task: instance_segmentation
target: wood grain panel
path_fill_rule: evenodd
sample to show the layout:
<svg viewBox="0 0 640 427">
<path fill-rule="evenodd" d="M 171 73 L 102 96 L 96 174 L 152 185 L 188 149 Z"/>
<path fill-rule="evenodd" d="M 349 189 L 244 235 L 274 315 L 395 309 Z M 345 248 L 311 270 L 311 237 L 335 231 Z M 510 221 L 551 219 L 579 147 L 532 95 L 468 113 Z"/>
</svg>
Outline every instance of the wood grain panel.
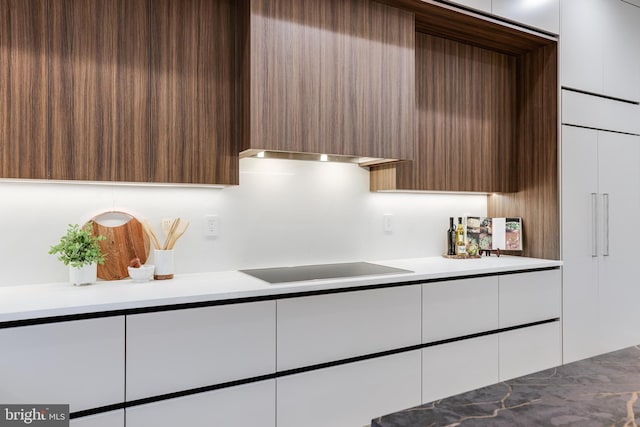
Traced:
<svg viewBox="0 0 640 427">
<path fill-rule="evenodd" d="M 414 116 L 414 89 L 415 83 L 413 14 L 366 0 L 251 0 L 250 69 L 250 133 L 243 138 L 243 149 L 256 149 L 409 159 L 413 157 Z"/>
<path fill-rule="evenodd" d="M 446 143 L 446 188 L 455 191 L 477 191 L 490 192 L 506 190 L 501 181 L 495 179 L 494 170 L 504 171 L 508 177 L 510 171 L 509 164 L 500 162 L 502 156 L 508 157 L 508 148 L 515 136 L 515 59 L 510 56 L 452 41 L 444 41 L 444 50 L 434 49 L 438 54 L 433 57 L 436 70 L 435 84 L 444 86 L 444 92 L 450 96 L 437 104 L 434 111 L 439 118 L 432 119 L 430 126 L 440 127 Z M 432 41 L 443 39 L 425 36 L 425 47 L 430 50 Z M 430 96 L 428 91 L 418 96 Z M 436 61 L 443 61 L 442 66 Z"/>
<path fill-rule="evenodd" d="M 511 56 L 434 36 L 416 33 L 416 161 L 385 167 L 386 172 L 395 167 L 397 172 L 396 183 L 398 189 L 444 191 L 491 192 L 509 190 L 511 165 L 509 161 L 516 128 L 516 59 Z"/>
<path fill-rule="evenodd" d="M 523 255 L 551 259 L 559 259 L 560 255 L 558 154 L 557 61 L 557 46 L 553 44 L 519 57 L 518 67 L 520 78 L 518 88 L 519 116 L 518 121 L 520 130 L 517 141 L 517 153 L 519 188 L 515 193 L 490 196 L 488 200 L 488 212 L 490 216 L 523 216 L 524 248 Z"/>
<path fill-rule="evenodd" d="M 452 108 L 449 101 L 459 96 L 455 82 L 452 86 L 450 81 L 440 81 L 441 76 L 447 76 L 449 71 L 456 72 L 458 68 L 448 68 L 443 56 L 447 50 L 455 50 L 456 45 L 444 39 L 431 37 L 420 33 L 416 33 L 416 129 L 416 161 L 411 164 L 415 170 L 412 186 L 416 188 L 427 188 L 435 190 L 445 190 L 447 186 L 447 173 L 450 168 L 449 163 L 448 147 L 450 143 L 449 133 L 452 121 Z M 409 167 L 409 163 L 401 167 Z M 448 54 L 456 54 L 452 51 Z M 449 90 L 455 91 L 449 94 Z"/>
<path fill-rule="evenodd" d="M 391 190 L 500 191 L 488 197 L 488 215 L 496 217 L 522 216 L 524 223 L 524 251 L 516 254 L 559 260 L 558 114 L 557 43 L 548 43 L 515 57 L 475 49 L 464 43 L 418 34 L 416 44 L 417 107 L 416 162 L 371 167 L 371 191 Z M 473 161 L 479 147 L 487 173 L 479 177 L 472 171 L 443 182 L 442 176 L 449 170 L 463 167 L 466 162 Z M 492 185 L 479 188 L 472 184 L 489 178 Z M 462 145 L 452 146 L 442 141 L 463 141 Z M 448 79 L 457 75 L 458 85 Z M 492 123 L 493 119 L 509 121 L 504 123 Z M 429 81 L 442 82 L 443 86 L 439 87 Z M 450 164 L 452 158 L 461 160 Z"/>
<path fill-rule="evenodd" d="M 148 2 L 144 0 L 58 0 L 49 2 L 50 51 L 49 72 L 51 80 L 50 95 L 51 179 L 80 180 L 147 181 L 149 173 L 148 162 L 149 118 L 148 59 Z"/>
<path fill-rule="evenodd" d="M 45 2 L 41 0 L 0 0 L 0 178 L 30 178 L 43 179 L 47 177 L 47 89 L 48 77 L 46 65 L 46 23 Z"/>
<path fill-rule="evenodd" d="M 152 5 L 152 56 L 151 60 L 152 96 L 152 182 L 162 182 L 207 184 L 237 184 L 239 171 L 235 115 L 236 111 L 235 96 L 237 78 L 235 74 L 235 5 L 233 0 L 153 0 Z"/>
<path fill-rule="evenodd" d="M 494 22 L 444 4 L 428 0 L 377 0 L 383 3 L 415 12 L 416 31 L 441 37 L 504 53 L 517 55 L 526 53 L 547 44 L 551 41 L 544 37 L 516 28 L 510 24 Z"/>
</svg>

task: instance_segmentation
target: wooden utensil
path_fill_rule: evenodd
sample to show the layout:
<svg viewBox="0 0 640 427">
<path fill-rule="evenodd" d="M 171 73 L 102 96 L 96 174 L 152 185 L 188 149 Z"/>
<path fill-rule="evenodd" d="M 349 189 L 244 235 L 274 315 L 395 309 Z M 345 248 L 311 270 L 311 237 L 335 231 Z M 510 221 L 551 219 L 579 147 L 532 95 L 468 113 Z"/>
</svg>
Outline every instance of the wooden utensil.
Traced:
<svg viewBox="0 0 640 427">
<path fill-rule="evenodd" d="M 176 219 L 169 221 L 162 220 L 161 227 L 164 237 L 167 238 L 168 236 L 172 225 L 175 220 Z"/>
<path fill-rule="evenodd" d="M 155 249 L 161 249 L 162 247 L 159 242 L 159 240 L 149 220 L 145 218 L 145 219 L 142 220 L 142 225 L 146 235 L 150 238 L 152 242 Z"/>
<path fill-rule="evenodd" d="M 163 250 L 165 250 L 169 249 L 169 244 L 172 240 L 176 229 L 180 223 L 180 218 L 175 218 L 171 223 L 171 225 L 168 232 L 166 236 L 165 242 L 163 246 Z"/>
<path fill-rule="evenodd" d="M 97 276 L 104 280 L 117 280 L 129 277 L 127 268 L 132 258 L 139 258 L 141 263 L 145 263 L 149 255 L 150 245 L 149 239 L 144 231 L 141 223 L 129 213 L 110 211 L 95 216 L 89 222 L 92 227 L 92 235 L 96 236 L 101 235 L 107 238 L 99 242 L 100 248 L 105 257 L 104 265 L 98 265 Z M 111 225 L 115 222 L 121 222 L 116 225 Z"/>
<path fill-rule="evenodd" d="M 178 239 L 184 234 L 190 223 L 189 221 L 181 221 L 174 231 L 171 240 L 167 242 L 167 249 L 173 249 Z"/>
</svg>

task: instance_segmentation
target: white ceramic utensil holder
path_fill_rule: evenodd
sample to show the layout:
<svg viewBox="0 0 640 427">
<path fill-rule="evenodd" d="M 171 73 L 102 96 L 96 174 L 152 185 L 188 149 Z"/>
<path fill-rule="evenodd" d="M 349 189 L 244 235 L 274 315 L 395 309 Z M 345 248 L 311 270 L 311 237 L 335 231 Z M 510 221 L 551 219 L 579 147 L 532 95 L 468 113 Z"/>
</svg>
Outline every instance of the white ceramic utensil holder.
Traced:
<svg viewBox="0 0 640 427">
<path fill-rule="evenodd" d="M 157 280 L 172 279 L 174 275 L 174 250 L 164 250 L 154 249 L 154 258 L 155 266 L 154 279 Z"/>
</svg>

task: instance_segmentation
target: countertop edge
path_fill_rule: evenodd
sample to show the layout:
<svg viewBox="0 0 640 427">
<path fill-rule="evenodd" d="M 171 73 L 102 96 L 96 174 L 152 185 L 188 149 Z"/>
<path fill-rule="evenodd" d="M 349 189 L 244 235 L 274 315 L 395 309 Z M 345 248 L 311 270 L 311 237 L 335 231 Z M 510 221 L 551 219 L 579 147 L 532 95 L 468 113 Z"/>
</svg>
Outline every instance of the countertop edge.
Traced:
<svg viewBox="0 0 640 427">
<path fill-rule="evenodd" d="M 237 271 L 232 271 L 178 275 L 171 281 L 153 281 L 145 283 L 135 283 L 130 280 L 102 282 L 82 287 L 75 287 L 67 283 L 57 283 L 0 287 L 0 323 L 15 322 L 65 316 L 77 316 L 113 312 L 122 312 L 168 306 L 174 306 L 231 300 L 251 300 L 285 298 L 307 294 L 342 292 L 370 287 L 383 287 L 441 280 L 561 267 L 563 261 L 504 256 L 474 260 L 449 260 L 437 257 L 374 261 L 379 264 L 411 270 L 413 273 L 358 277 L 343 279 L 332 279 L 271 285 Z"/>
</svg>

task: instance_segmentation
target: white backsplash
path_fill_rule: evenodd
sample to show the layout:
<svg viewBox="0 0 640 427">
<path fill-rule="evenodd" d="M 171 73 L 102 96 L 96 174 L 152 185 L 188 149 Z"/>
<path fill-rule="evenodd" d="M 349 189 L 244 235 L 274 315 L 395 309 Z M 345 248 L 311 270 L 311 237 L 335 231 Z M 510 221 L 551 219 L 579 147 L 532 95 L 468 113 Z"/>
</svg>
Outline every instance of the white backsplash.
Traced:
<svg viewBox="0 0 640 427">
<path fill-rule="evenodd" d="M 0 182 L 2 232 L 0 239 L 0 286 L 67 281 L 67 268 L 48 252 L 50 246 L 56 243 L 69 223 L 83 223 L 103 211 L 121 210 L 140 218 L 149 218 L 158 231 L 162 218 L 179 216 L 191 220 L 191 226 L 177 244 L 175 250 L 176 274 L 299 264 L 437 256 L 444 250 L 448 217 L 465 215 L 484 216 L 487 212 L 486 195 L 468 195 L 400 193 L 369 193 L 369 172 L 355 165 L 349 164 L 267 159 L 242 159 L 239 186 L 222 189 L 207 188 L 20 182 Z M 219 216 L 219 237 L 204 237 L 204 217 L 207 213 Z M 383 229 L 384 214 L 392 214 L 392 233 L 385 233 Z"/>
</svg>

